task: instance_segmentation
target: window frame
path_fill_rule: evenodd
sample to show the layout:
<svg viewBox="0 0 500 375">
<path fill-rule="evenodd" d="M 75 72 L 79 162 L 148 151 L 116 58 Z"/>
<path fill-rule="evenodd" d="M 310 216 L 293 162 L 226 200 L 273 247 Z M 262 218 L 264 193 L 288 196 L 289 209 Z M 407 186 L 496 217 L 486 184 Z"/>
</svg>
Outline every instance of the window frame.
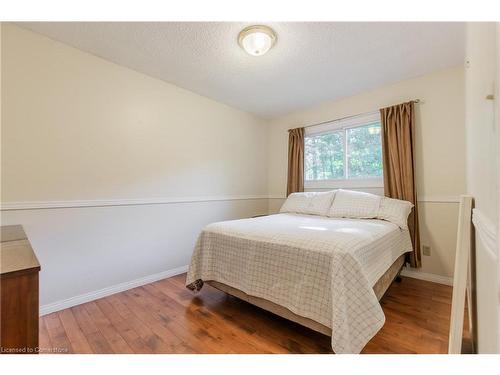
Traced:
<svg viewBox="0 0 500 375">
<path fill-rule="evenodd" d="M 348 129 L 363 127 L 376 122 L 381 123 L 380 115 L 378 111 L 365 114 L 327 122 L 317 125 L 305 128 L 305 137 L 309 137 L 342 130 L 344 133 L 344 174 L 345 178 L 339 179 L 317 180 L 307 180 L 305 170 L 304 171 L 304 189 L 327 189 L 350 188 L 383 188 L 383 176 L 379 177 L 358 177 L 348 178 L 348 140 L 347 133 Z M 305 167 L 305 149 L 304 151 L 304 169 Z"/>
</svg>

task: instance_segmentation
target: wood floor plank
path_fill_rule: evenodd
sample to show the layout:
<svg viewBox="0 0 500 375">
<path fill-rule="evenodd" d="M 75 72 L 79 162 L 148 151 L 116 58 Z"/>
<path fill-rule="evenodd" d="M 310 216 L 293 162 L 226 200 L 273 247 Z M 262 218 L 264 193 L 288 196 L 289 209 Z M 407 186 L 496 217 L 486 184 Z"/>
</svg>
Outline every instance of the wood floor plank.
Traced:
<svg viewBox="0 0 500 375">
<path fill-rule="evenodd" d="M 51 350 L 60 353 L 69 353 L 73 352 L 73 349 L 67 335 L 66 331 L 63 326 L 59 318 L 59 313 L 56 312 L 45 316 L 44 318 L 45 322 L 45 326 L 51 343 Z"/>
<path fill-rule="evenodd" d="M 318 335 L 322 338 L 314 342 L 307 339 L 293 328 L 304 329 L 311 333 L 311 331 L 298 325 L 292 323 L 276 316 L 257 307 L 250 305 L 245 302 L 233 297 L 229 297 L 207 285 L 207 292 L 197 297 L 199 305 L 205 308 L 223 321 L 245 332 L 248 332 L 259 341 L 268 344 L 276 343 L 274 348 L 269 347 L 268 350 L 275 353 L 285 352 L 292 353 L 313 353 L 324 352 L 325 350 L 318 347 L 318 343 L 322 342 L 326 337 L 320 334 L 312 336 L 318 338 Z M 177 293 L 181 301 L 186 299 L 181 295 L 189 296 L 190 292 L 184 289 L 180 289 Z M 275 328 L 282 327 L 283 329 L 278 336 L 274 334 L 277 330 L 267 330 L 268 325 L 273 324 Z M 331 352 L 329 345 L 326 352 Z M 163 281 L 168 284 L 168 280 Z M 227 303 L 229 299 L 232 303 Z"/>
<path fill-rule="evenodd" d="M 260 353 L 332 353 L 329 337 L 310 330 L 224 293 L 208 285 L 195 295 L 185 288 L 185 273 L 107 297 L 40 318 L 40 343 L 49 347 L 67 346 L 69 351 L 80 353 Z M 404 277 L 402 283 L 393 283 L 381 302 L 387 322 L 365 347 L 362 353 L 443 353 L 447 350 L 452 287 Z M 464 349 L 470 348 L 470 337 L 466 328 L 464 336 Z"/>
<path fill-rule="evenodd" d="M 67 334 L 69 340 L 75 352 L 85 354 L 94 352 L 88 342 L 86 337 L 81 329 L 78 324 L 75 318 L 71 309 L 66 309 L 59 312 L 59 317 L 64 328 Z"/>
<path fill-rule="evenodd" d="M 104 315 L 95 302 L 90 302 L 85 304 L 85 307 L 88 313 L 92 318 L 96 326 L 101 333 L 107 341 L 112 349 L 116 353 L 131 354 L 135 352 L 133 350 L 120 334 L 116 328 L 112 325 L 105 315 Z"/>
<path fill-rule="evenodd" d="M 270 343 L 277 342 L 279 346 L 287 352 L 296 353 L 327 353 L 331 352 L 330 339 L 323 335 L 314 333 L 306 328 L 288 321 L 238 299 L 225 294 L 208 285 L 204 286 L 204 293 L 200 293 L 194 300 L 191 292 L 184 287 L 178 288 L 186 283 L 178 277 L 159 281 L 154 284 L 159 286 L 165 284 L 163 291 L 170 294 L 175 299 L 184 303 L 191 303 L 195 302 L 201 306 L 207 306 L 211 312 L 222 315 L 223 319 L 232 322 L 246 331 L 251 332 L 263 342 Z M 273 334 L 278 330 L 267 330 L 268 324 L 277 328 L 281 328 L 279 336 Z M 310 341 L 299 333 L 302 329 L 311 334 Z M 281 352 L 274 348 L 273 352 Z M 230 298 L 232 303 L 227 303 Z"/>
<path fill-rule="evenodd" d="M 173 348 L 175 343 L 170 341 L 172 336 L 169 331 L 165 331 L 148 311 L 143 309 L 138 305 L 124 292 L 108 297 L 112 305 L 119 310 L 120 310 L 123 316 L 127 316 L 126 320 L 132 329 L 137 332 L 151 350 L 155 353 L 172 353 L 174 352 Z"/>
<path fill-rule="evenodd" d="M 94 353 L 110 354 L 114 353 L 114 352 L 108 342 L 102 334 L 97 328 L 94 323 L 93 317 L 90 316 L 86 310 L 85 303 L 71 308 L 73 314 L 79 326 L 83 332 L 86 337 L 88 342 L 92 349 Z"/>
<path fill-rule="evenodd" d="M 46 326 L 44 317 L 40 317 L 39 322 L 39 352 L 42 353 L 48 352 L 49 349 L 53 346 L 50 340 L 50 339 Z"/>
<path fill-rule="evenodd" d="M 192 326 L 187 325 L 184 319 L 185 311 L 180 310 L 176 311 L 174 305 L 163 305 L 162 302 L 154 298 L 141 287 L 133 290 L 136 297 L 134 301 L 142 308 L 150 311 L 150 315 L 156 320 L 155 325 L 160 324 L 172 335 L 171 342 L 175 337 L 175 344 L 174 352 L 204 352 L 208 350 L 209 352 L 222 353 L 220 346 L 215 338 L 206 332 L 201 332 Z"/>
<path fill-rule="evenodd" d="M 124 319 L 118 312 L 110 303 L 107 299 L 103 298 L 96 301 L 97 306 L 99 307 L 102 312 L 108 319 L 111 323 L 120 333 L 124 339 L 129 345 L 135 353 L 140 354 L 152 354 L 153 350 L 149 347 L 143 339 L 132 327 L 127 320 L 131 317 Z"/>
<path fill-rule="evenodd" d="M 170 351 L 170 347 L 165 344 L 156 333 L 151 330 L 140 318 L 140 316 L 136 315 L 121 301 L 125 299 L 125 296 L 121 294 L 116 294 L 101 300 L 101 301 L 106 300 L 119 314 L 123 320 L 123 325 L 129 328 L 138 334 L 149 350 L 153 353 L 162 353 Z"/>
<path fill-rule="evenodd" d="M 196 305 L 183 305 L 177 300 L 173 299 L 164 293 L 164 288 L 159 287 L 158 284 L 142 287 L 154 298 L 152 301 L 158 301 L 157 308 L 161 310 L 166 309 L 168 310 L 174 308 L 185 314 L 188 319 L 180 320 L 174 320 L 170 323 L 173 327 L 177 321 L 182 321 L 182 331 L 178 334 L 185 337 L 182 333 L 188 332 L 194 330 L 194 334 L 212 338 L 216 342 L 221 340 L 230 344 L 232 349 L 242 353 L 265 353 L 270 352 L 266 347 L 245 332 L 229 326 L 223 321 L 209 311 L 205 310 L 201 307 Z M 187 321 L 189 330 L 185 329 Z"/>
</svg>

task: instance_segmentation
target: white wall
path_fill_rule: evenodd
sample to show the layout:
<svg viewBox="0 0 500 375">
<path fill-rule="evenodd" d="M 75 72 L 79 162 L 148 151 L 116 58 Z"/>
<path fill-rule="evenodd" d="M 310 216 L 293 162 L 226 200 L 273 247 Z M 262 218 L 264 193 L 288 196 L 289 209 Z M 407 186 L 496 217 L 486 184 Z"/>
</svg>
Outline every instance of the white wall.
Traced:
<svg viewBox="0 0 500 375">
<path fill-rule="evenodd" d="M 267 211 L 267 199 L 230 201 L 232 200 L 185 203 L 98 207 L 44 209 L 32 210 L 15 210 L 2 213 L 2 225 L 21 223 L 25 228 L 42 266 L 40 277 L 40 304 L 44 313 L 87 301 L 95 298 L 95 292 L 111 287 L 116 291 L 140 284 L 169 276 L 186 271 L 185 267 L 188 263 L 197 237 L 202 227 L 212 222 L 253 216 Z"/>
<path fill-rule="evenodd" d="M 276 211 L 282 203 L 286 188 L 287 142 L 287 134 L 286 129 L 313 124 L 376 110 L 383 107 L 418 98 L 422 102 L 416 105 L 416 130 L 417 134 L 416 153 L 417 191 L 420 202 L 421 244 L 431 246 L 431 256 L 423 256 L 423 267 L 416 272 L 427 274 L 420 277 L 432 277 L 436 280 L 449 281 L 453 273 L 458 211 L 458 195 L 465 193 L 464 82 L 464 68 L 459 66 L 409 80 L 334 102 L 330 102 L 271 121 L 268 144 L 269 152 L 269 193 L 277 199 L 270 200 L 270 212 Z"/>
<path fill-rule="evenodd" d="M 473 215 L 476 235 L 476 265 L 478 321 L 478 352 L 483 353 L 496 353 L 500 351 L 499 336 L 494 333 L 499 332 L 500 300 L 500 289 L 495 281 L 499 280 L 498 263 L 498 246 L 495 238 L 498 225 L 498 176 L 500 165 L 496 163 L 500 146 L 499 135 L 500 131 L 499 118 L 495 119 L 495 108 L 500 115 L 500 106 L 498 102 L 500 95 L 498 88 L 500 80 L 496 82 L 497 89 L 495 93 L 495 74 L 500 74 L 497 57 L 496 27 L 494 23 L 468 23 L 466 30 L 466 58 L 468 62 L 466 70 L 466 121 L 467 191 L 475 198 L 475 207 Z M 486 95 L 496 94 L 496 100 L 487 100 Z"/>
<path fill-rule="evenodd" d="M 2 26 L 2 151 L 2 225 L 23 224 L 33 244 L 42 266 L 40 277 L 40 301 L 43 306 L 98 290 L 174 269 L 188 264 L 194 243 L 201 227 L 210 222 L 251 216 L 267 211 L 267 154 L 266 150 L 267 124 L 254 116 L 93 56 L 5 22 Z M 37 207 L 63 207 L 55 208 L 18 210 Z M 108 207 L 74 207 L 79 206 L 99 206 L 110 203 Z M 120 206 L 136 202 L 150 204 Z"/>
</svg>

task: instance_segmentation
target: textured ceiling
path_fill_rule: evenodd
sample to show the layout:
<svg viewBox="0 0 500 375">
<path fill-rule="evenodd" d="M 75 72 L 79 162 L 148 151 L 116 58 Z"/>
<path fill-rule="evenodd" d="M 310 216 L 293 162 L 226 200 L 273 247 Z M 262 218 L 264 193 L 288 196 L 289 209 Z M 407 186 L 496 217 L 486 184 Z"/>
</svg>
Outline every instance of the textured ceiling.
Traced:
<svg viewBox="0 0 500 375">
<path fill-rule="evenodd" d="M 237 45 L 237 34 L 249 23 L 197 23 L 185 22 L 141 23 L 91 22 L 61 23 L 46 22 L 42 23 L 20 23 L 19 25 L 114 62 L 265 118 L 272 118 L 325 101 L 337 99 L 444 68 L 461 64 L 464 57 L 464 23 L 268 23 L 278 34 L 277 45 L 261 58 L 248 55 Z"/>
</svg>

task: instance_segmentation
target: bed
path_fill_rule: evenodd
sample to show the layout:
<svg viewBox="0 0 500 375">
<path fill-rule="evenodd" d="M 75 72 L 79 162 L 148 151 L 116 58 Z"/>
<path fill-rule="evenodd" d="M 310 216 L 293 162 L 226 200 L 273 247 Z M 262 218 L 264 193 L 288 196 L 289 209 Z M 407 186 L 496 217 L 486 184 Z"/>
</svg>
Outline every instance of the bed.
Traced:
<svg viewBox="0 0 500 375">
<path fill-rule="evenodd" d="M 359 353 L 384 324 L 385 318 L 379 301 L 404 264 L 404 254 L 412 249 L 409 231 L 387 220 L 373 219 L 334 218 L 325 216 L 291 213 L 281 213 L 262 217 L 214 223 L 204 228 L 197 241 L 186 279 L 186 286 L 193 291 L 201 290 L 205 282 L 223 291 L 312 329 L 331 336 L 332 349 L 336 353 Z"/>
</svg>

